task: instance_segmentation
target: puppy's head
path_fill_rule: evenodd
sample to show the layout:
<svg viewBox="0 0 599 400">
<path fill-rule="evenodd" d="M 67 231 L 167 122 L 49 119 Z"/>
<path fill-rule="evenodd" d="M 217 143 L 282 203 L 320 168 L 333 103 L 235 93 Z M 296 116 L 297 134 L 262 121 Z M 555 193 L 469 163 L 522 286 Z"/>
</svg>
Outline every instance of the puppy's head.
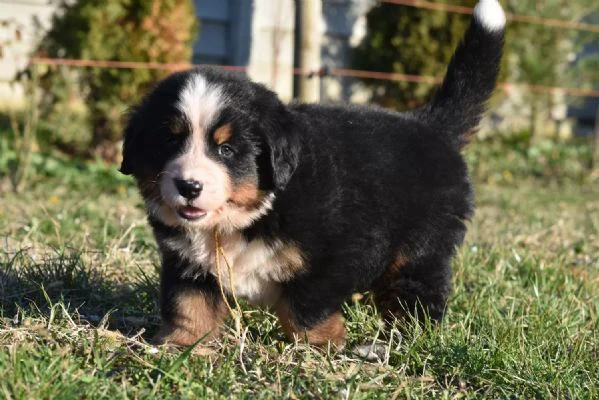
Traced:
<svg viewBox="0 0 599 400">
<path fill-rule="evenodd" d="M 298 161 L 299 143 L 290 114 L 273 92 L 242 77 L 205 68 L 175 74 L 164 80 L 131 112 L 125 132 L 121 172 L 135 176 L 149 213 L 168 225 L 196 229 L 211 229 L 234 230 L 246 227 L 269 210 L 277 191 L 283 190 L 295 170 Z"/>
</svg>

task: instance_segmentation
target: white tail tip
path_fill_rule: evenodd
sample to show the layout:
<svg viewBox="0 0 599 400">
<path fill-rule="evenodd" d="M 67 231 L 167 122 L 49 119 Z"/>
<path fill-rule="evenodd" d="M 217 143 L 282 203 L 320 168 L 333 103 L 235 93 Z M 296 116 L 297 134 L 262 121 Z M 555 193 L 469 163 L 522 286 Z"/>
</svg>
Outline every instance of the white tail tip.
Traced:
<svg viewBox="0 0 599 400">
<path fill-rule="evenodd" d="M 498 31 L 504 29 L 506 22 L 506 16 L 500 4 L 497 0 L 480 0 L 474 9 L 473 15 L 475 19 L 481 23 L 484 28 L 490 31 Z"/>
</svg>

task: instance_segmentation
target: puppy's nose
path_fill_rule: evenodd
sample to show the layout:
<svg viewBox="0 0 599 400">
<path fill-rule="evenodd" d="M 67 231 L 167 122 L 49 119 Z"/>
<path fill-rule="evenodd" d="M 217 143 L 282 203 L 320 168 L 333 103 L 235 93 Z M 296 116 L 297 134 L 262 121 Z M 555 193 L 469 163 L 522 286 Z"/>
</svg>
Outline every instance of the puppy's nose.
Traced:
<svg viewBox="0 0 599 400">
<path fill-rule="evenodd" d="M 202 190 L 203 185 L 199 181 L 193 180 L 174 179 L 175 185 L 179 193 L 185 198 L 189 200 L 193 200 L 199 196 Z"/>
</svg>

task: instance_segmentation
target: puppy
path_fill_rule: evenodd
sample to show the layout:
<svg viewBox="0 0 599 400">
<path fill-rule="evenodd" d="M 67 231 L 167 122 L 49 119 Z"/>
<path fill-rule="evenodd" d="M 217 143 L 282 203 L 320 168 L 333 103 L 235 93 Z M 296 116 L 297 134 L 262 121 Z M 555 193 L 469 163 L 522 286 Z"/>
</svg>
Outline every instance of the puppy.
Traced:
<svg viewBox="0 0 599 400">
<path fill-rule="evenodd" d="M 251 304 L 273 307 L 288 337 L 298 336 L 315 345 L 344 345 L 345 333 L 341 304 L 355 292 L 371 290 L 378 308 L 383 316 L 402 319 L 411 314 L 441 319 L 451 290 L 451 259 L 466 234 L 465 223 L 473 214 L 473 192 L 460 151 L 466 134 L 475 129 L 494 88 L 503 46 L 505 15 L 497 0 L 481 0 L 475 9 L 472 23 L 449 65 L 444 82 L 429 105 L 410 113 L 398 113 L 374 107 L 301 104 L 284 105 L 272 91 L 241 76 L 203 68 L 177 73 L 160 82 L 131 113 L 125 133 L 121 172 L 134 175 L 147 209 L 148 219 L 158 244 L 162 260 L 161 283 L 162 326 L 155 339 L 177 345 L 189 345 L 200 339 L 216 338 L 227 314 L 226 297 L 246 298 Z"/>
</svg>

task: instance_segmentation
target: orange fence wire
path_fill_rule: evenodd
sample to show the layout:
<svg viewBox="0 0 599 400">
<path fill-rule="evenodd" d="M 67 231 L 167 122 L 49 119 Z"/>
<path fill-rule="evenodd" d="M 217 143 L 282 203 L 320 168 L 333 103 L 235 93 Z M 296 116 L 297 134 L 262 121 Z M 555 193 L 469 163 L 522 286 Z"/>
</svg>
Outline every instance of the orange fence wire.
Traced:
<svg viewBox="0 0 599 400">
<path fill-rule="evenodd" d="M 30 60 L 30 64 L 49 65 L 61 65 L 79 67 L 116 68 L 114 69 L 153 69 L 177 71 L 201 66 L 200 64 L 182 63 L 169 63 L 147 62 L 128 61 L 100 60 L 70 59 L 61 58 L 33 57 Z M 227 66 L 223 65 L 218 67 L 224 70 L 234 72 L 245 72 L 248 67 L 242 66 Z"/>
<path fill-rule="evenodd" d="M 434 84 L 441 84 L 442 78 L 427 76 L 402 74 L 396 73 L 387 73 L 370 71 L 336 68 L 332 68 L 329 75 L 334 76 L 353 77 L 382 80 Z M 500 82 L 497 86 L 508 92 L 516 88 L 530 92 L 541 93 L 560 93 L 576 97 L 599 97 L 599 90 L 578 88 L 560 87 L 556 87 L 540 85 L 522 83 Z"/>
<path fill-rule="evenodd" d="M 522 15 L 506 13 L 508 20 L 533 24 L 567 29 L 571 29 L 599 33 L 599 25 L 587 23 L 540 17 L 536 16 Z M 381 3 L 400 5 L 423 9 L 463 14 L 473 14 L 473 9 L 469 7 L 440 3 L 436 3 L 423 0 L 380 0 Z"/>
<path fill-rule="evenodd" d="M 201 64 L 180 63 L 176 64 L 149 62 L 118 61 L 100 60 L 61 59 L 38 57 L 32 57 L 29 63 L 43 65 L 61 65 L 77 67 L 113 68 L 122 69 L 139 69 L 143 68 L 175 71 L 202 66 Z M 293 73 L 299 75 L 312 75 L 359 78 L 379 80 L 407 82 L 429 84 L 438 84 L 443 80 L 437 77 L 361 70 L 341 68 L 332 68 L 325 72 L 321 70 L 308 70 L 300 68 L 294 68 Z M 534 93 L 559 93 L 575 97 L 599 97 L 599 90 L 563 87 L 557 87 L 518 83 L 502 82 L 497 86 L 508 92 L 515 88 Z M 211 65 L 227 71 L 236 72 L 247 72 L 247 66 Z"/>
<path fill-rule="evenodd" d="M 79 67 L 114 68 L 125 69 L 158 69 L 176 71 L 200 66 L 200 64 L 182 63 L 168 63 L 100 60 L 60 59 L 40 57 L 32 57 L 29 62 L 33 64 L 60 65 Z M 428 84 L 439 84 L 442 79 L 437 77 L 429 76 L 339 68 L 323 69 L 317 71 L 298 68 L 293 68 L 293 74 L 346 77 Z M 515 88 L 534 93 L 558 93 L 578 97 L 599 97 L 599 90 L 579 88 L 557 87 L 520 83 L 501 82 L 497 85 L 508 93 Z M 599 33 L 599 25 L 593 24 L 523 15 L 507 14 L 508 20 L 560 28 L 586 31 Z M 378 0 L 383 3 L 413 7 L 423 9 L 463 14 L 473 14 L 473 9 L 469 7 L 440 3 L 423 0 Z M 222 65 L 218 68 L 228 71 L 246 73 L 247 66 L 236 66 Z"/>
</svg>

